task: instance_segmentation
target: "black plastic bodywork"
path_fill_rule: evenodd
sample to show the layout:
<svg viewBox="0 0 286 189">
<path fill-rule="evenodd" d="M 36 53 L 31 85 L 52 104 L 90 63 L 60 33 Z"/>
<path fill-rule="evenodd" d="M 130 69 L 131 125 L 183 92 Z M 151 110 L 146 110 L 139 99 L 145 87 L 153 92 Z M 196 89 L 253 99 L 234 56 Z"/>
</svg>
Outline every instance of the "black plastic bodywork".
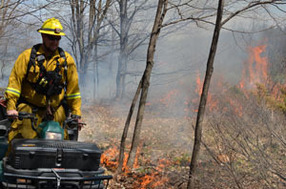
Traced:
<svg viewBox="0 0 286 189">
<path fill-rule="evenodd" d="M 94 144 L 86 143 L 74 141 L 60 140 L 29 139 L 16 139 L 12 141 L 12 149 L 10 154 L 8 158 L 9 164 L 15 168 L 20 169 L 26 169 L 49 168 L 63 168 L 76 169 L 90 171 L 97 171 L 99 167 L 101 154 L 103 152 Z"/>
<path fill-rule="evenodd" d="M 72 141 L 63 141 L 36 139 L 15 139 L 12 143 L 12 150 L 8 157 L 3 159 L 3 173 L 4 179 L 2 188 L 11 188 L 56 189 L 74 189 L 81 188 L 79 189 L 107 188 L 108 183 L 112 176 L 108 175 L 103 175 L 104 171 L 102 168 L 99 168 L 101 150 L 94 144 Z"/>
<path fill-rule="evenodd" d="M 76 169 L 52 169 L 48 168 L 44 169 L 35 169 L 31 170 L 27 169 L 16 169 L 9 165 L 8 165 L 6 160 L 4 158 L 4 173 L 5 181 L 1 184 L 3 184 L 3 188 L 16 188 L 45 189 L 92 189 L 96 188 L 100 189 L 107 188 L 110 179 L 113 177 L 109 175 L 103 175 L 104 171 L 103 169 L 99 169 L 96 171 L 83 171 Z"/>
</svg>

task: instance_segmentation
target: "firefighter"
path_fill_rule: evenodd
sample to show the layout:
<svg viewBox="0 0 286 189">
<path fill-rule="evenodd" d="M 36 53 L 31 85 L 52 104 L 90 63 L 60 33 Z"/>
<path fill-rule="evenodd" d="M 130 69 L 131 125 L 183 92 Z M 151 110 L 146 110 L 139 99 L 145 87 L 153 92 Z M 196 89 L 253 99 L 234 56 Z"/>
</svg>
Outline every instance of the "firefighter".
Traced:
<svg viewBox="0 0 286 189">
<path fill-rule="evenodd" d="M 5 97 L 7 101 L 7 116 L 14 118 L 8 137 L 9 142 L 14 138 L 25 138 L 32 139 L 37 137 L 37 133 L 32 129 L 30 120 L 25 119 L 21 120 L 16 119 L 19 112 L 35 113 L 38 119 L 36 126 L 44 120 L 53 120 L 62 124 L 66 117 L 65 109 L 63 103 L 65 101 L 71 113 L 72 117 L 76 119 L 80 124 L 81 108 L 81 98 L 78 83 L 78 76 L 76 66 L 74 60 L 70 54 L 64 51 L 59 46 L 60 38 L 65 35 L 62 25 L 57 18 L 50 18 L 44 22 L 41 28 L 37 30 L 41 34 L 42 40 L 42 44 L 35 45 L 31 48 L 26 50 L 21 53 L 15 63 L 10 76 L 8 86 L 5 92 Z M 65 139 L 67 139 L 67 135 L 65 132 Z"/>
</svg>

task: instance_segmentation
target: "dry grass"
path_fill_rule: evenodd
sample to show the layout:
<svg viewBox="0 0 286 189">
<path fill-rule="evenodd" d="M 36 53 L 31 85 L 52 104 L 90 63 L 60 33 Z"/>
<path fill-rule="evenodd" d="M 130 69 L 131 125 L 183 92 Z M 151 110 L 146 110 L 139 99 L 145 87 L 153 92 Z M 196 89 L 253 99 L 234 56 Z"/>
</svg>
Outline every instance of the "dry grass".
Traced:
<svg viewBox="0 0 286 189">
<path fill-rule="evenodd" d="M 266 116 L 261 116 L 262 112 L 258 111 L 257 113 L 243 117 L 225 114 L 209 114 L 204 125 L 203 141 L 206 146 L 202 147 L 199 160 L 197 176 L 197 184 L 198 188 L 245 188 L 249 189 L 270 188 L 282 188 L 286 187 L 285 182 L 275 174 L 270 172 L 271 169 L 284 174 L 282 165 L 285 166 L 286 161 L 285 146 L 281 146 L 281 142 L 278 138 L 270 139 L 269 123 L 267 124 Z M 141 134 L 141 150 L 139 158 L 139 167 L 132 170 L 132 174 L 126 175 L 122 175 L 112 182 L 111 188 L 186 188 L 192 144 L 193 131 L 191 122 L 183 117 L 169 116 L 163 116 L 147 110 L 143 122 Z M 119 106 L 119 107 L 107 105 L 103 106 L 86 106 L 83 111 L 85 120 L 88 125 L 80 132 L 80 140 L 97 143 L 104 150 L 119 145 L 123 128 L 128 111 Z M 156 180 L 152 180 L 149 184 L 143 186 L 142 181 L 146 175 L 151 175 L 156 172 Z M 133 130 L 134 122 L 132 121 L 128 139 L 129 144 Z M 265 151 L 259 151 L 256 139 L 259 138 L 259 145 L 265 147 Z M 163 168 L 157 168 L 160 164 L 160 160 L 166 160 Z M 276 125 L 275 133 L 281 133 L 281 128 Z M 164 184 L 156 186 L 153 184 L 159 181 L 164 181 Z M 266 159 L 271 158 L 270 162 L 272 167 L 266 164 Z M 259 114 L 263 119 L 258 119 Z M 260 158 L 265 154 L 266 158 Z M 117 159 L 113 157 L 113 162 Z M 112 169 L 109 173 L 113 174 Z M 255 118 L 254 121 L 249 121 Z"/>
</svg>

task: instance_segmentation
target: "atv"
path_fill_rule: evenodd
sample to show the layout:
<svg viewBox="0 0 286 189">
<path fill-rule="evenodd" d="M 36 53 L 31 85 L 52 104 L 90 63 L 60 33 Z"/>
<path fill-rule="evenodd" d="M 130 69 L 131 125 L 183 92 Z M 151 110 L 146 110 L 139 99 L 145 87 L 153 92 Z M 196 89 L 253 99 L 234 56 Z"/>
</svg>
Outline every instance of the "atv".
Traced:
<svg viewBox="0 0 286 189">
<path fill-rule="evenodd" d="M 30 119 L 32 127 L 38 134 L 38 139 L 13 139 L 11 142 L 11 149 L 7 156 L 6 154 L 8 148 L 7 135 L 11 123 L 7 118 L 0 121 L 0 157 L 2 161 L 0 161 L 0 188 L 6 189 L 7 188 L 52 189 L 92 189 L 96 188 L 101 189 L 108 187 L 109 181 L 113 177 L 110 175 L 104 175 L 104 169 L 99 166 L 102 151 L 94 144 L 77 141 L 78 129 L 77 123 L 73 118 L 68 118 L 61 127 L 59 123 L 51 120 L 42 122 L 36 129 L 35 124 L 37 120 L 36 116 L 32 113 L 19 112 L 18 119 Z M 65 127 L 71 140 L 63 140 Z"/>
</svg>

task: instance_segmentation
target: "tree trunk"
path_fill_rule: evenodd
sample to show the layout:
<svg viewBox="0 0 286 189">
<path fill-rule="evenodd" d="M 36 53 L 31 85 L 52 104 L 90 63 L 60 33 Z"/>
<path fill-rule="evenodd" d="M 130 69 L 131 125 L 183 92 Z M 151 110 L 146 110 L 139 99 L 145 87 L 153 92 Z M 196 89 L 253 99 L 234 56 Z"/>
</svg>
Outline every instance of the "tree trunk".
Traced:
<svg viewBox="0 0 286 189">
<path fill-rule="evenodd" d="M 93 68 L 93 83 L 94 81 L 93 86 L 93 101 L 95 101 L 97 94 L 96 95 L 98 86 L 99 83 L 98 68 L 98 50 L 97 43 L 96 41 L 94 48 L 94 60 L 93 58 L 94 63 Z"/>
<path fill-rule="evenodd" d="M 127 59 L 127 57 L 124 52 L 121 52 L 120 50 L 120 54 L 118 58 L 118 64 L 116 80 L 116 98 L 121 98 L 123 96 L 124 92 L 123 93 L 124 89 L 125 75 L 126 71 Z"/>
<path fill-rule="evenodd" d="M 142 79 L 141 79 L 136 91 L 136 92 L 131 105 L 127 119 L 125 123 L 125 125 L 121 140 L 120 147 L 119 160 L 119 164 L 117 169 L 117 173 L 121 173 L 122 172 L 122 168 L 124 159 L 125 143 L 127 136 L 127 135 L 131 120 L 134 110 L 134 108 L 138 99 L 142 86 Z"/>
<path fill-rule="evenodd" d="M 79 58 L 77 58 L 77 63 L 78 69 L 80 73 L 80 78 L 81 86 L 85 86 L 86 75 L 89 68 L 90 61 L 90 57 L 94 52 L 96 53 L 95 57 L 98 57 L 97 52 L 98 53 L 97 49 L 93 52 L 94 47 L 98 45 L 98 41 L 102 24 L 105 17 L 107 13 L 107 11 L 111 4 L 111 0 L 107 0 L 103 2 L 105 2 L 105 6 L 102 5 L 102 0 L 90 0 L 89 3 L 85 1 L 81 0 L 70 0 L 70 3 L 72 15 L 72 21 L 74 36 L 75 37 L 74 42 L 74 46 L 78 45 Z M 85 11 L 89 4 L 88 25 L 86 29 L 84 22 L 84 18 L 86 14 Z M 97 67 L 98 63 L 96 60 L 95 66 L 93 71 L 97 72 Z M 77 54 L 77 50 L 75 48 L 74 54 Z M 96 77 L 98 83 L 98 74 L 96 74 L 97 78 Z M 85 32 L 88 35 L 84 35 Z"/>
<path fill-rule="evenodd" d="M 135 126 L 133 136 L 131 147 L 129 154 L 127 163 L 128 167 L 132 167 L 134 163 L 135 158 L 138 145 L 140 141 L 140 135 L 141 129 L 144 113 L 147 96 L 150 83 L 150 79 L 152 70 L 154 63 L 154 57 L 156 46 L 157 40 L 159 36 L 162 23 L 166 14 L 167 10 L 168 0 L 159 0 L 155 19 L 152 31 L 150 38 L 147 55 L 147 64 L 142 79 L 142 90 L 140 99 L 139 104 Z"/>
<path fill-rule="evenodd" d="M 147 0 L 141 1 L 143 0 L 135 0 L 131 1 L 125 0 L 117 0 L 118 4 L 119 4 L 120 14 L 120 26 L 118 30 L 115 28 L 113 24 L 111 24 L 114 29 L 118 35 L 120 39 L 120 47 L 116 79 L 116 93 L 115 98 L 117 99 L 121 98 L 125 95 L 126 85 L 126 78 L 128 74 L 127 72 L 129 57 L 132 52 L 139 47 L 142 43 L 147 37 L 142 39 L 142 37 L 141 36 L 135 37 L 134 33 L 130 35 L 129 34 L 130 29 L 132 24 L 134 20 L 134 16 L 140 11 L 145 9 L 144 5 L 147 3 Z M 142 35 L 141 31 L 139 35 Z"/>
<path fill-rule="evenodd" d="M 128 25 L 130 24 L 128 20 L 127 9 L 127 0 L 120 0 L 119 7 L 120 5 L 120 51 L 118 63 L 118 68 L 116 80 L 116 98 L 121 98 L 124 93 L 125 84 L 125 80 L 127 65 L 128 58 L 127 57 L 128 34 Z"/>
<path fill-rule="evenodd" d="M 190 165 L 189 177 L 188 184 L 188 189 L 193 189 L 195 186 L 194 181 L 194 177 L 196 170 L 197 161 L 200 149 L 202 133 L 202 127 L 205 110 L 208 93 L 209 88 L 212 74 L 214 67 L 213 69 L 214 60 L 216 53 L 219 36 L 220 33 L 222 16 L 223 14 L 224 0 L 219 0 L 217 12 L 217 17 L 211 46 L 207 63 L 206 75 L 205 76 L 200 102 L 198 112 L 195 129 L 194 143 L 191 162 Z"/>
<path fill-rule="evenodd" d="M 113 74 L 113 70 L 114 58 L 115 52 L 114 54 L 115 48 L 114 49 L 115 45 L 115 40 L 116 36 L 114 35 L 116 35 L 114 30 L 110 31 L 112 32 L 111 35 L 111 52 L 109 60 L 108 73 L 108 75 L 112 76 Z M 109 87 L 108 85 L 109 91 L 109 98 L 111 99 L 113 96 L 114 98 L 113 93 L 114 91 L 112 85 L 110 81 L 109 83 Z"/>
</svg>

